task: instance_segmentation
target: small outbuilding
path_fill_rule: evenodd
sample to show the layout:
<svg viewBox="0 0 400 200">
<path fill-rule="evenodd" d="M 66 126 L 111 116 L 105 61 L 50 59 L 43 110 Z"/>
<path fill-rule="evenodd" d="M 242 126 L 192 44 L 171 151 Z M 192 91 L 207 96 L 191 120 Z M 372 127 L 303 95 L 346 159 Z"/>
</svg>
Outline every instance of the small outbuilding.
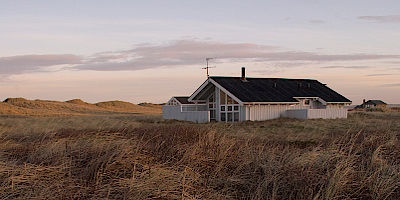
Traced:
<svg viewBox="0 0 400 200">
<path fill-rule="evenodd" d="M 210 76 L 191 96 L 181 97 L 172 97 L 163 107 L 163 117 L 166 119 L 172 119 L 183 120 L 202 123 L 211 121 L 232 122 L 244 121 L 248 120 L 253 121 L 257 121 L 273 119 L 283 117 L 306 119 L 325 118 L 323 119 L 343 118 L 347 118 L 347 108 L 344 107 L 350 105 L 351 101 L 320 82 L 312 79 L 294 79 L 272 78 L 249 78 L 245 76 L 245 69 L 242 68 L 242 77 L 230 77 Z"/>
</svg>

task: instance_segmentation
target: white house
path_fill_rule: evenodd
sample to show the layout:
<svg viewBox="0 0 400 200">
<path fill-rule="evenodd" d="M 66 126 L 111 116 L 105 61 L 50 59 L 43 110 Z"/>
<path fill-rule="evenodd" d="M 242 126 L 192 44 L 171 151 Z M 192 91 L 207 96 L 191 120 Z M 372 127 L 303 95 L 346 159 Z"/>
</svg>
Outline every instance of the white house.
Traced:
<svg viewBox="0 0 400 200">
<path fill-rule="evenodd" d="M 293 79 L 271 78 L 245 78 L 245 68 L 242 68 L 242 77 L 224 77 L 210 76 L 191 96 L 183 97 L 172 97 L 163 107 L 163 117 L 166 119 L 173 119 L 189 121 L 201 123 L 213 121 L 231 122 L 244 121 L 248 120 L 253 121 L 267 120 L 282 117 L 309 119 L 321 118 L 325 119 L 342 118 L 347 118 L 347 110 L 346 106 L 351 104 L 351 101 L 318 81 L 310 79 Z"/>
</svg>

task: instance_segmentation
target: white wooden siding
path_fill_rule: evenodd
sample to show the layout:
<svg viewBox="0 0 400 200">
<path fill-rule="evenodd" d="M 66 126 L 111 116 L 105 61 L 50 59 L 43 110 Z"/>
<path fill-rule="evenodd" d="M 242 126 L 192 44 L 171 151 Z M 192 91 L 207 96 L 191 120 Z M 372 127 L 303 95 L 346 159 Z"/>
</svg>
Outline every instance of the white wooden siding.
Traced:
<svg viewBox="0 0 400 200">
<path fill-rule="evenodd" d="M 243 121 L 247 120 L 247 111 L 246 106 L 240 105 L 239 110 L 240 110 L 239 121 Z"/>
<path fill-rule="evenodd" d="M 246 120 L 254 121 L 258 121 L 274 119 L 282 117 L 294 118 L 307 119 L 312 119 L 321 118 L 326 119 L 343 118 L 347 118 L 347 109 L 342 105 L 335 104 L 331 105 L 327 105 L 327 109 L 310 109 L 310 106 L 305 106 L 301 104 L 292 105 L 286 104 L 264 105 L 257 104 L 255 105 L 246 105 L 244 109 L 245 113 L 242 113 Z"/>
<path fill-rule="evenodd" d="M 285 114 L 286 110 L 294 109 L 298 109 L 302 106 L 297 104 L 295 105 L 283 104 L 267 105 L 257 104 L 255 105 L 246 105 L 245 107 L 246 112 L 245 117 L 246 115 L 246 120 L 257 121 L 267 120 L 272 119 L 283 117 L 285 117 Z"/>
<path fill-rule="evenodd" d="M 210 115 L 209 111 L 192 111 L 182 112 L 181 106 L 177 105 L 177 106 L 164 105 L 162 109 L 163 111 L 163 118 L 166 119 L 174 119 L 188 121 L 200 123 L 210 122 Z"/>
</svg>

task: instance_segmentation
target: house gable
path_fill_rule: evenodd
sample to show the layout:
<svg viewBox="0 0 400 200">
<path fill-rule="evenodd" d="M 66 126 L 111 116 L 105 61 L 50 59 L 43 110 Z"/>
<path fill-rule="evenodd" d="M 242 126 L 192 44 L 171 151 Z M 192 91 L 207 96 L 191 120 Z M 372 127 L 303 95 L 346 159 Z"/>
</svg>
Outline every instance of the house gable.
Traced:
<svg viewBox="0 0 400 200">
<path fill-rule="evenodd" d="M 209 78 L 189 97 L 188 101 L 192 102 L 201 101 L 205 100 L 212 92 L 213 89 L 218 88 L 222 91 L 228 95 L 237 102 L 242 105 L 243 105 L 243 102 L 226 89 L 213 80 Z"/>
<path fill-rule="evenodd" d="M 170 106 L 182 105 L 181 104 L 175 97 L 170 97 L 172 98 L 168 101 L 167 102 L 165 105 Z"/>
</svg>

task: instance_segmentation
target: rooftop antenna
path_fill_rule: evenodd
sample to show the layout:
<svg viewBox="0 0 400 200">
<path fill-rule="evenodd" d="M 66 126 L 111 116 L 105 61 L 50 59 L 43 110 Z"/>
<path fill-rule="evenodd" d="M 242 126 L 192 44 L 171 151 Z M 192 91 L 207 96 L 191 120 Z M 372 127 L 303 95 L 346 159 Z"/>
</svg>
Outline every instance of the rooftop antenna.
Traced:
<svg viewBox="0 0 400 200">
<path fill-rule="evenodd" d="M 206 69 L 207 77 L 208 79 L 209 75 L 209 68 L 215 68 L 215 66 L 211 67 L 209 67 L 209 60 L 216 59 L 214 58 L 206 58 L 206 67 L 205 67 L 201 69 Z"/>
</svg>

